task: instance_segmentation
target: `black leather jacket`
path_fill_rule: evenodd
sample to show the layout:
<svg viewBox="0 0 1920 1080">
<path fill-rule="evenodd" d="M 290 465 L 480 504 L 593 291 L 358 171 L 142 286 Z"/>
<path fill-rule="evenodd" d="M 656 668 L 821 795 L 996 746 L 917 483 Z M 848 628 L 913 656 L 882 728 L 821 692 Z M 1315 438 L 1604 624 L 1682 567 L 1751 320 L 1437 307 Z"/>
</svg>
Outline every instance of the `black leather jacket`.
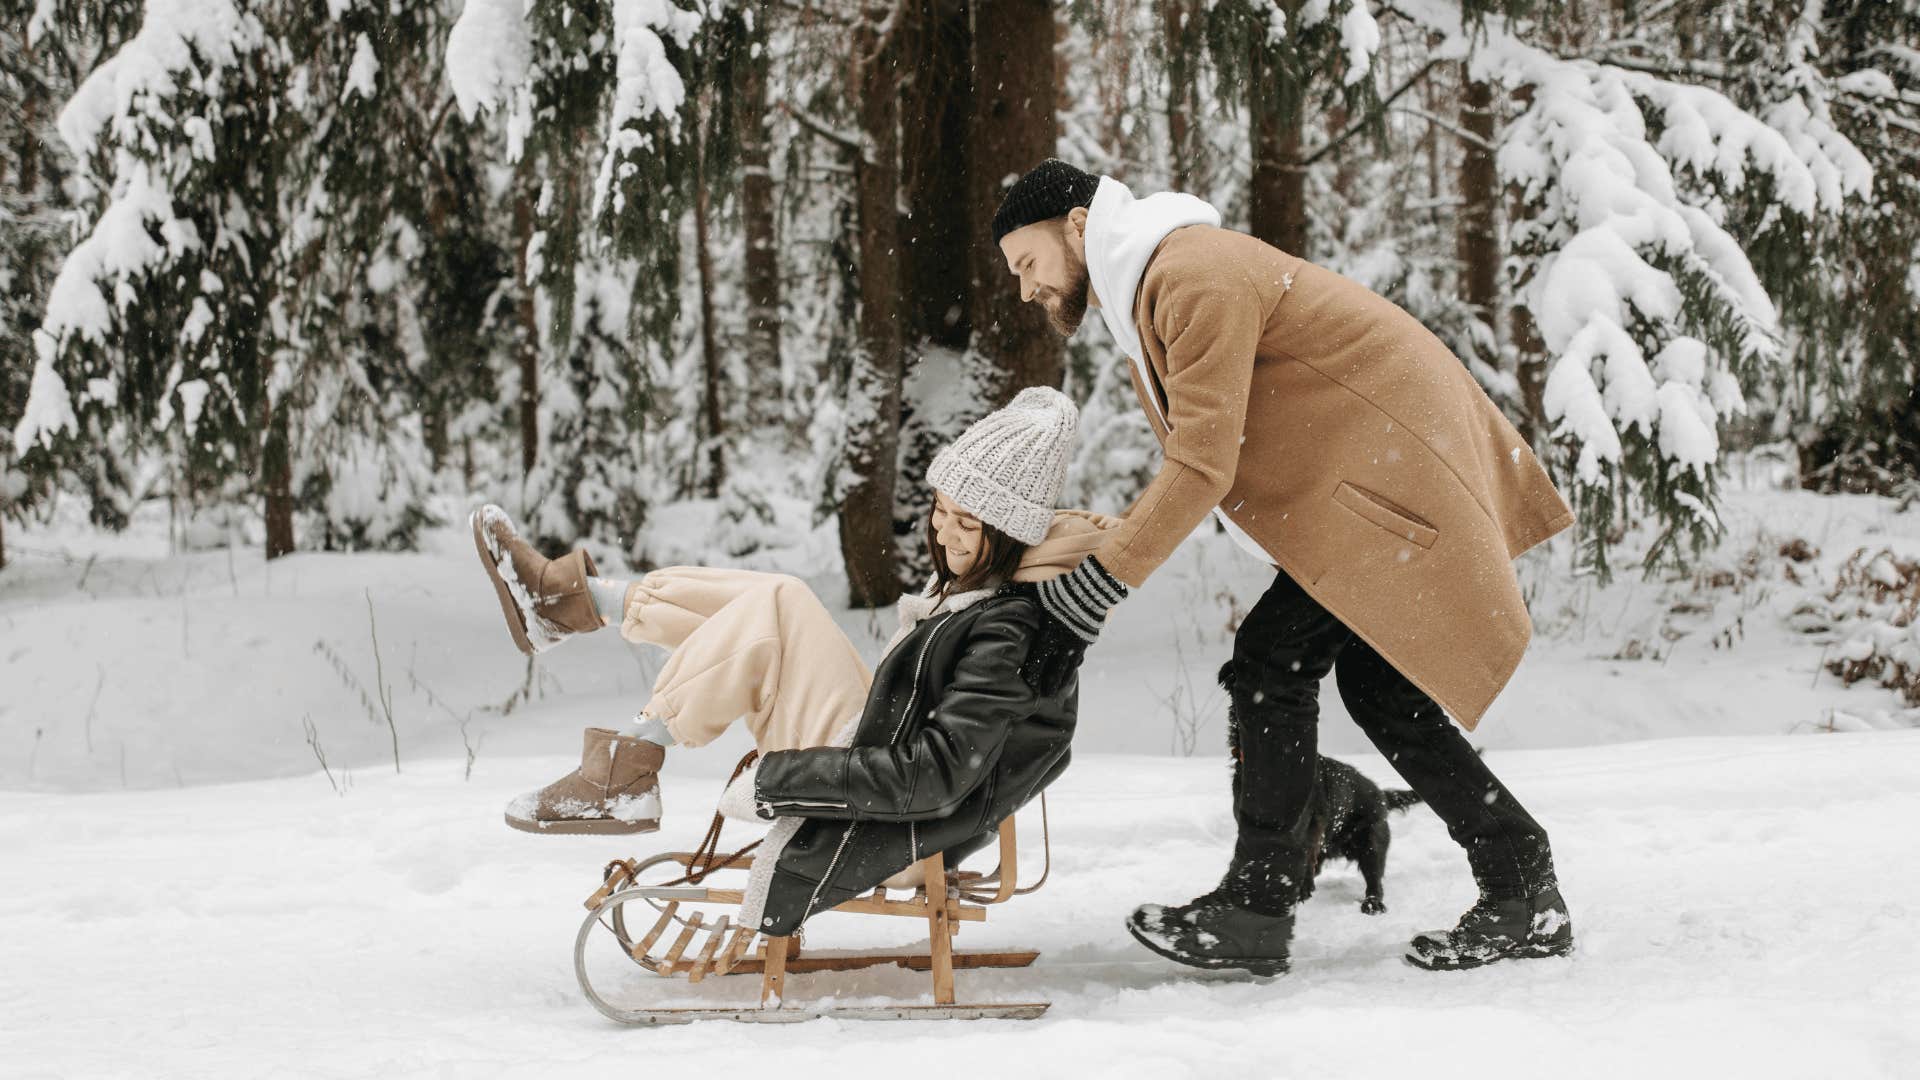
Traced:
<svg viewBox="0 0 1920 1080">
<path fill-rule="evenodd" d="M 809 916 L 852 898 L 933 852 L 946 852 L 949 866 L 993 840 L 999 824 L 1066 768 L 1077 711 L 1077 674 L 1053 696 L 1040 696 L 1020 674 L 1042 615 L 1032 584 L 1006 584 L 970 607 L 925 618 L 880 663 L 850 747 L 774 751 L 761 757 L 754 786 L 761 814 L 806 818 L 776 860 L 761 928 L 766 934 L 789 934 Z"/>
</svg>

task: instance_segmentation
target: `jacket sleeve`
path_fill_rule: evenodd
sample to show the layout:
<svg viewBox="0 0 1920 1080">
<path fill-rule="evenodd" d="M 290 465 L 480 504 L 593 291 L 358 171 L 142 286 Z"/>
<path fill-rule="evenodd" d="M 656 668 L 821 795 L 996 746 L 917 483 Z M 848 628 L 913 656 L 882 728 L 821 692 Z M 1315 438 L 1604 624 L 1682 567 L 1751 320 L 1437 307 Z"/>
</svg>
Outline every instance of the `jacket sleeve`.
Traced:
<svg viewBox="0 0 1920 1080">
<path fill-rule="evenodd" d="M 1131 587 L 1138 587 L 1229 493 L 1237 471 L 1255 357 L 1267 313 L 1263 297 L 1237 266 L 1205 267 L 1188 262 L 1164 268 L 1151 268 L 1144 286 L 1155 335 L 1165 344 L 1167 433 L 1161 469 L 1129 509 L 1125 523 L 1112 534 L 1095 555 L 1102 566 Z"/>
<path fill-rule="evenodd" d="M 950 680 L 934 701 L 915 703 L 915 710 L 927 709 L 924 723 L 905 716 L 897 718 L 914 729 L 892 745 L 774 751 L 761 757 L 757 768 L 755 801 L 776 815 L 854 820 L 917 821 L 946 817 L 991 774 L 1013 725 L 1033 713 L 1037 696 L 1019 673 L 1039 624 L 1037 603 L 1003 603 L 976 622 Z"/>
</svg>

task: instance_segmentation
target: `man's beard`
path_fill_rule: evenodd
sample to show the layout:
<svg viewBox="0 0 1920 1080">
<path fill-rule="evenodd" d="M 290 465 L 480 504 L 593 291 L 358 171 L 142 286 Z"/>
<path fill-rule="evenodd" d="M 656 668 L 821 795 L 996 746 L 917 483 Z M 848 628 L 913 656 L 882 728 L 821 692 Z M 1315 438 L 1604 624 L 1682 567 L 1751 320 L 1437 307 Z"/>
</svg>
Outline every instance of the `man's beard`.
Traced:
<svg viewBox="0 0 1920 1080">
<path fill-rule="evenodd" d="M 1075 333 L 1085 317 L 1089 302 L 1089 277 L 1084 263 L 1078 265 L 1063 291 L 1048 289 L 1042 304 L 1050 324 L 1062 337 L 1070 337 Z"/>
</svg>

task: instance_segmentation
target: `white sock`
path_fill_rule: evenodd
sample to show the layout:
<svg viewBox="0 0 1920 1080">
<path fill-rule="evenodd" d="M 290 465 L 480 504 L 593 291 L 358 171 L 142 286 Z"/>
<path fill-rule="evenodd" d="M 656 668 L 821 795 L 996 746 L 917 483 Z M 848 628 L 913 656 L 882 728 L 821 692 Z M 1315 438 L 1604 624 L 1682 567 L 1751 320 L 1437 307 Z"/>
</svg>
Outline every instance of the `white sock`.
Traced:
<svg viewBox="0 0 1920 1080">
<path fill-rule="evenodd" d="M 674 746 L 676 742 L 663 720 L 642 715 L 635 718 L 635 735 L 644 740 L 653 742 L 663 747 Z"/>
<path fill-rule="evenodd" d="M 623 580 L 588 577 L 587 587 L 597 612 L 607 624 L 617 626 L 622 623 L 625 612 L 625 598 L 630 583 Z"/>
</svg>

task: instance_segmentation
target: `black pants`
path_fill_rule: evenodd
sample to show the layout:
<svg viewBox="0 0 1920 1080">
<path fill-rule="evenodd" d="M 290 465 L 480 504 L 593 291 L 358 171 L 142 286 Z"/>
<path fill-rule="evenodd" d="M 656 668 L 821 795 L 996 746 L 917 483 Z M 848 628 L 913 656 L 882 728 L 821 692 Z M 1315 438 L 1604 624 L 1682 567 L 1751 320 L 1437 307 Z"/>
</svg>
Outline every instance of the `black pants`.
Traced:
<svg viewBox="0 0 1920 1080">
<path fill-rule="evenodd" d="M 1233 861 L 1222 887 L 1242 906 L 1272 914 L 1290 911 L 1308 882 L 1309 804 L 1316 783 L 1319 684 L 1331 669 L 1348 711 L 1386 759 L 1445 823 L 1452 838 L 1466 850 L 1471 869 L 1483 892 L 1498 899 L 1525 896 L 1555 883 L 1547 834 L 1481 761 L 1441 708 L 1282 571 L 1237 631 L 1234 644 L 1234 808 L 1238 834 Z"/>
</svg>

